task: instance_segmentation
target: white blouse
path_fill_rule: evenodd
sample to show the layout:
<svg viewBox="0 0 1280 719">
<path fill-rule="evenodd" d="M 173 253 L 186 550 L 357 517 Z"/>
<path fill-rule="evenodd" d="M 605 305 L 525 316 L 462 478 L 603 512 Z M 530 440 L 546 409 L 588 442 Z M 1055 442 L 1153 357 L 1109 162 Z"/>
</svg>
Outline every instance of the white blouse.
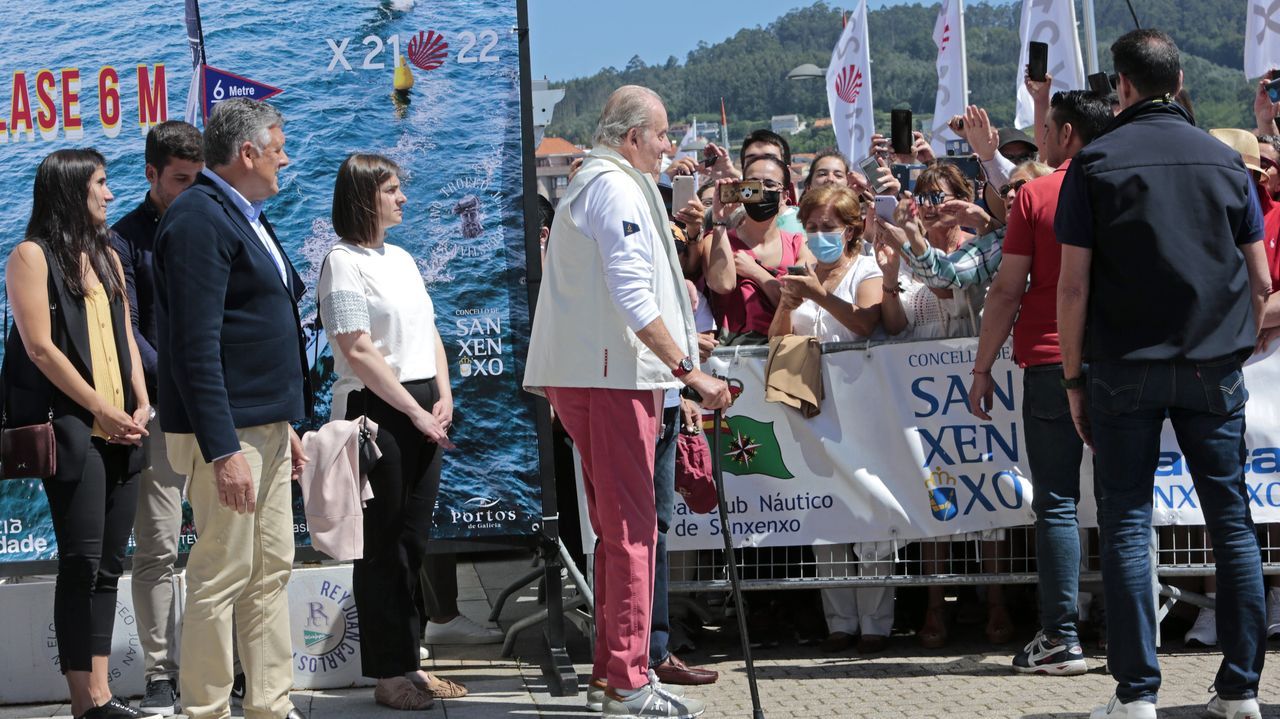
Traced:
<svg viewBox="0 0 1280 719">
<path fill-rule="evenodd" d="M 434 308 L 414 258 L 403 249 L 388 243 L 375 249 L 344 241 L 336 244 L 326 260 L 317 289 L 320 314 L 328 337 L 351 332 L 366 332 L 400 382 L 429 379 L 436 375 L 436 329 Z M 333 384 L 331 418 L 345 419 L 347 394 L 364 387 L 337 343 L 331 343 L 338 380 Z"/>
<path fill-rule="evenodd" d="M 821 342 L 850 342 L 866 339 L 849 328 L 811 300 L 806 300 L 792 313 L 792 333 L 798 335 L 813 335 Z M 845 301 L 855 305 L 857 287 L 866 280 L 883 276 L 873 257 L 859 254 L 831 293 Z"/>
</svg>

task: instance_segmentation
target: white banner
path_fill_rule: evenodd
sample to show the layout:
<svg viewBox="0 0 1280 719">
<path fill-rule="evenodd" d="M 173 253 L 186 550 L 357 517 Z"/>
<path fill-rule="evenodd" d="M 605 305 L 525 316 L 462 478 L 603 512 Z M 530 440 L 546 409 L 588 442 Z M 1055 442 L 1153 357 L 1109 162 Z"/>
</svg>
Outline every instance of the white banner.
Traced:
<svg viewBox="0 0 1280 719">
<path fill-rule="evenodd" d="M 874 129 L 874 121 L 867 22 L 866 0 L 861 0 L 850 16 L 834 49 L 826 74 L 826 88 L 830 114 L 839 150 L 853 165 L 866 156 Z"/>
<path fill-rule="evenodd" d="M 764 357 L 711 359 L 710 369 L 744 382 L 744 393 L 726 415 L 720 428 L 725 488 L 733 535 L 739 546 L 780 546 L 884 540 L 908 540 L 1033 523 L 1032 490 L 1021 423 L 1022 372 L 1011 362 L 1007 345 L 992 371 L 997 386 L 991 423 L 978 420 L 967 411 L 967 393 L 977 339 L 957 339 L 899 344 L 824 354 L 823 376 L 826 392 L 820 415 L 806 420 L 795 409 L 763 401 Z M 1252 390 L 1247 410 L 1246 473 L 1252 513 L 1256 523 L 1280 522 L 1280 392 L 1280 359 L 1273 354 L 1246 367 L 1246 383 Z M 1166 424 L 1153 493 L 1154 522 L 1160 525 L 1203 525 L 1191 477 L 1170 427 Z M 679 500 L 667 539 L 669 550 L 722 548 L 718 514 L 695 515 Z M 1082 526 L 1096 526 L 1090 457 L 1087 452 L 1081 470 L 1082 500 L 1078 511 Z"/>
<path fill-rule="evenodd" d="M 1016 80 L 1017 104 L 1015 127 L 1022 129 L 1034 123 L 1033 101 L 1024 84 L 1025 69 L 1028 62 L 1028 43 L 1032 41 L 1045 42 L 1048 46 L 1047 72 L 1053 77 L 1051 92 L 1087 89 L 1087 79 L 1084 69 L 1076 23 L 1074 0 L 1023 0 L 1020 28 L 1021 47 Z"/>
<path fill-rule="evenodd" d="M 1244 62 L 1245 77 L 1252 79 L 1260 78 L 1270 70 L 1280 68 L 1280 0 L 1249 0 L 1245 33 Z"/>
<path fill-rule="evenodd" d="M 959 139 L 947 124 L 951 117 L 963 114 L 967 103 L 967 76 L 963 16 L 963 0 L 942 0 L 932 39 L 938 48 L 937 64 L 938 87 L 932 127 L 932 145 L 937 157 L 945 156 L 945 141 Z"/>
</svg>

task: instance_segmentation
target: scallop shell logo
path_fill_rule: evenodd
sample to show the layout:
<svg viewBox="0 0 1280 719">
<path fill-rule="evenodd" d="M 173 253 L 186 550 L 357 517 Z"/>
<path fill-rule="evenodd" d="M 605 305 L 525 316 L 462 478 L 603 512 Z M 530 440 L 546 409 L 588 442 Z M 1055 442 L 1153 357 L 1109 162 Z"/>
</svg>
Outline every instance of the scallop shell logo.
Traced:
<svg viewBox="0 0 1280 719">
<path fill-rule="evenodd" d="M 410 40 L 407 48 L 410 61 L 420 69 L 429 71 L 442 67 L 448 55 L 448 44 L 445 40 L 443 35 L 432 30 L 430 31 L 421 31 Z"/>
<path fill-rule="evenodd" d="M 835 82 L 835 89 L 837 96 L 847 103 L 852 104 L 856 102 L 863 86 L 863 73 L 854 65 L 847 65 L 839 74 Z"/>
</svg>

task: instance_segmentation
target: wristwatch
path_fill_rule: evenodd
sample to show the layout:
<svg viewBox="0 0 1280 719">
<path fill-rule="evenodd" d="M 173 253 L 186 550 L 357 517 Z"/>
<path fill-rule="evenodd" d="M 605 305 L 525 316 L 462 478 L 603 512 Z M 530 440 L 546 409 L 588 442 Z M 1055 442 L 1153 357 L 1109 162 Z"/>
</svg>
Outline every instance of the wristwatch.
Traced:
<svg viewBox="0 0 1280 719">
<path fill-rule="evenodd" d="M 680 378 L 692 372 L 695 367 L 693 361 L 690 356 L 686 356 L 678 362 L 676 367 L 672 369 L 672 373 L 676 378 Z"/>
<path fill-rule="evenodd" d="M 1082 374 L 1074 378 L 1066 378 L 1064 375 L 1060 380 L 1060 384 L 1062 388 L 1067 390 L 1080 389 L 1085 387 L 1085 376 Z"/>
</svg>

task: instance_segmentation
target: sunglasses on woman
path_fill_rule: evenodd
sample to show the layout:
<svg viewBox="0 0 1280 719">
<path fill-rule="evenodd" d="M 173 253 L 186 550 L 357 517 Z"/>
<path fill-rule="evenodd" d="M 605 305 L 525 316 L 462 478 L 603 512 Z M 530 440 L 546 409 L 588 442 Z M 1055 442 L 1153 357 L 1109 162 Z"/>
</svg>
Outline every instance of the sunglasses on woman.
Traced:
<svg viewBox="0 0 1280 719">
<path fill-rule="evenodd" d="M 1023 179 L 1010 183 L 1006 184 L 999 188 L 999 195 L 1003 197 L 1009 194 L 1010 190 L 1016 194 L 1019 189 L 1029 181 L 1025 179 Z"/>
</svg>

